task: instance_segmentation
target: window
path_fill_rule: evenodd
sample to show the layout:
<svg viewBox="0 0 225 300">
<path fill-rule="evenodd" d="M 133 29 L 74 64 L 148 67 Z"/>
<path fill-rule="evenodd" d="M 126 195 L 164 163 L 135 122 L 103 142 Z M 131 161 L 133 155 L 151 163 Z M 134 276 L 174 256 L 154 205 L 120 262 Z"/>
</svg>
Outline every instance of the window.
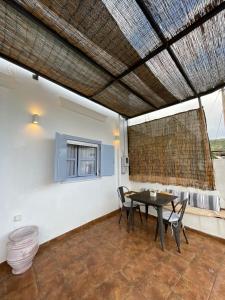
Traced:
<svg viewBox="0 0 225 300">
<path fill-rule="evenodd" d="M 97 176 L 98 174 L 98 145 L 92 144 L 86 144 L 77 142 L 75 145 L 73 141 L 67 141 L 67 177 L 70 178 L 78 177 Z"/>
<path fill-rule="evenodd" d="M 97 150 L 95 147 L 79 146 L 78 151 L 78 176 L 93 176 L 97 175 Z"/>
<path fill-rule="evenodd" d="M 63 134 L 56 133 L 56 140 L 55 163 L 55 181 L 66 181 L 100 177 L 101 176 L 110 176 L 114 175 L 114 147 L 111 145 L 105 145 L 100 142 L 102 141 L 97 141 L 76 137 L 70 136 Z"/>
</svg>

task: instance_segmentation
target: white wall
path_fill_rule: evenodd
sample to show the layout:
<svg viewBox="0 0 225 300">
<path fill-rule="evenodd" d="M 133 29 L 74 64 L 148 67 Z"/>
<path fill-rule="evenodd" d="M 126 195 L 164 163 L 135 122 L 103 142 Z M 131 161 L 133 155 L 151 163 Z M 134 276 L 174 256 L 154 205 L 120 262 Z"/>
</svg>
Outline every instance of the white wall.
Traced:
<svg viewBox="0 0 225 300">
<path fill-rule="evenodd" d="M 41 78 L 37 81 L 33 80 L 30 73 L 10 64 L 0 59 L 0 139 L 1 143 L 0 152 L 0 181 L 1 185 L 0 202 L 0 263 L 6 259 L 6 245 L 8 233 L 15 228 L 25 225 L 34 224 L 38 225 L 40 230 L 40 242 L 42 243 L 118 208 L 118 201 L 116 191 L 118 183 L 118 161 L 117 156 L 119 152 L 117 145 L 115 153 L 116 159 L 114 176 L 80 182 L 53 183 L 54 163 L 54 144 L 55 132 L 63 133 L 102 141 L 107 144 L 113 144 L 113 130 L 120 128 L 118 115 L 68 91 L 48 82 Z M 61 105 L 62 97 L 79 104 L 78 109 L 79 113 L 76 113 L 76 103 L 71 111 Z M 34 112 L 40 115 L 40 125 L 31 124 L 31 116 Z M 12 220 L 15 215 L 22 215 L 22 222 L 16 222 Z M 89 109 L 81 109 L 80 105 L 94 109 L 93 118 Z"/>
</svg>

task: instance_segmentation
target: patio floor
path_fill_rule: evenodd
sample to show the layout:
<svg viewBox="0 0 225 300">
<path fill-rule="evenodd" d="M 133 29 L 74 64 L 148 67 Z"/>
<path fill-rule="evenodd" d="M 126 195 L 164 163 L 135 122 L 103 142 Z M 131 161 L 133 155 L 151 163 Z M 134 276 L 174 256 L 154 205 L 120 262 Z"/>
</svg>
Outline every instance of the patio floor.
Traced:
<svg viewBox="0 0 225 300">
<path fill-rule="evenodd" d="M 166 250 L 162 252 L 158 242 L 154 242 L 155 220 L 150 217 L 148 223 L 141 225 L 137 215 L 135 221 L 135 231 L 129 234 L 126 230 L 125 218 L 118 226 L 118 216 L 114 216 L 80 232 L 49 243 L 41 247 L 35 259 L 33 267 L 23 275 L 17 276 L 11 276 L 9 267 L 5 264 L 0 266 L 0 299 L 4 300 L 9 299 L 15 300 L 19 299 L 26 300 L 45 299 L 43 300 L 86 299 L 95 300 L 102 299 L 106 300 L 114 299 L 118 300 L 127 299 L 141 300 L 148 299 L 217 299 L 225 299 L 225 250 L 224 243 L 215 239 L 201 235 L 197 233 L 188 231 L 189 246 L 182 239 L 181 254 L 176 251 L 175 243 L 169 229 L 166 238 Z"/>
</svg>

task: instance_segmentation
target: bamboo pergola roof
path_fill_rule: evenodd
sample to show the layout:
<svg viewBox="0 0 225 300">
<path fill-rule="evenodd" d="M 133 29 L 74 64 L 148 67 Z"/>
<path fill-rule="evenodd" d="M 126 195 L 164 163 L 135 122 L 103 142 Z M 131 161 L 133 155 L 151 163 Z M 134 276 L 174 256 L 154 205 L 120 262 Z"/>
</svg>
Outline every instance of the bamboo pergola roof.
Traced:
<svg viewBox="0 0 225 300">
<path fill-rule="evenodd" d="M 225 0 L 118 0 L 0 0 L 0 53 L 2 57 L 89 99 L 115 111 L 128 118 L 150 112 L 204 95 L 225 86 Z"/>
</svg>

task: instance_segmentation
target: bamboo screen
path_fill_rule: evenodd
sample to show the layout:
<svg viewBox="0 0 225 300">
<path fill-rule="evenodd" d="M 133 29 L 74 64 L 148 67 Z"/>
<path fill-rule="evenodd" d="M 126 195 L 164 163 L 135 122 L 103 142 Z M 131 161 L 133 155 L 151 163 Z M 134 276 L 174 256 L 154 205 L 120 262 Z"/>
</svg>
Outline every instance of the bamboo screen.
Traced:
<svg viewBox="0 0 225 300">
<path fill-rule="evenodd" d="M 156 110 L 201 96 L 225 85 L 225 0 L 103 0 L 0 0 L 0 56 L 81 95 L 91 100 L 109 108 L 128 118 Z"/>
<path fill-rule="evenodd" d="M 141 182 L 148 182 L 196 187 L 203 189 L 214 189 L 214 177 L 207 132 L 204 112 L 199 109 L 181 113 L 171 116 L 159 119 L 128 127 L 129 145 L 130 175 L 130 180 Z"/>
</svg>

